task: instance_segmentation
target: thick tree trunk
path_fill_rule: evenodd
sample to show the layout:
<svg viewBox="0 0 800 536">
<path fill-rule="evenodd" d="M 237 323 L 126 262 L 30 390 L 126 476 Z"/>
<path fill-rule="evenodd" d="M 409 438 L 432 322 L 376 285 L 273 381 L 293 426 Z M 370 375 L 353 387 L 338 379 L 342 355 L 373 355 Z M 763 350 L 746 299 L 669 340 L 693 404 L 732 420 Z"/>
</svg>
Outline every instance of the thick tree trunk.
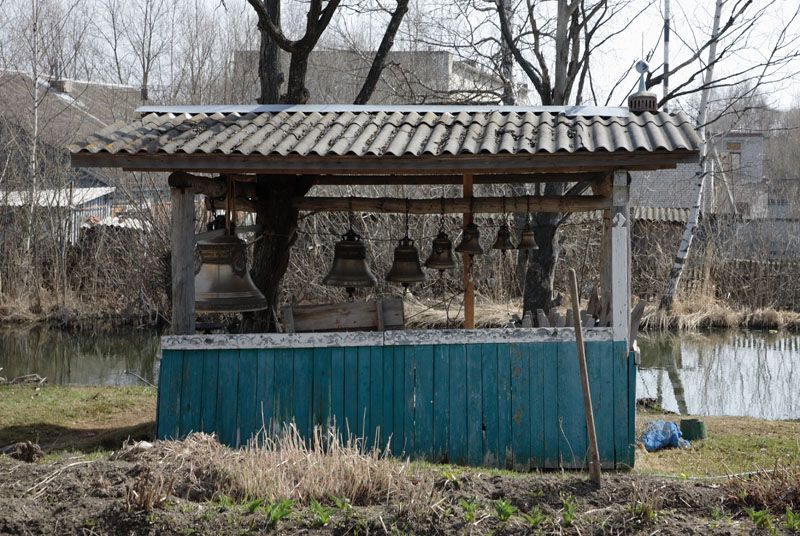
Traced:
<svg viewBox="0 0 800 536">
<path fill-rule="evenodd" d="M 546 311 L 551 307 L 553 300 L 553 285 L 556 266 L 560 251 L 558 227 L 559 214 L 542 214 L 538 215 L 536 223 L 533 228 L 538 249 L 529 251 L 527 255 L 527 268 L 523 296 L 523 311 L 535 311 L 540 308 Z"/>
<path fill-rule="evenodd" d="M 263 238 L 257 242 L 254 248 L 253 265 L 251 276 L 254 282 L 264 295 L 269 307 L 262 311 L 244 314 L 243 332 L 252 332 L 275 331 L 276 324 L 273 312 L 278 312 L 280 301 L 281 281 L 287 269 L 290 257 L 291 248 L 296 239 L 298 212 L 292 205 L 291 200 L 295 197 L 304 195 L 310 190 L 312 182 L 310 178 L 293 176 L 285 177 L 265 176 L 258 176 L 257 188 L 259 205 L 256 219 L 256 223 L 263 226 Z"/>
<path fill-rule="evenodd" d="M 283 75 L 281 71 L 279 59 L 279 47 L 264 28 L 259 31 L 261 35 L 260 43 L 259 64 L 258 68 L 260 84 L 260 96 L 258 100 L 259 104 L 274 104 L 280 102 L 280 88 L 283 81 Z"/>
</svg>

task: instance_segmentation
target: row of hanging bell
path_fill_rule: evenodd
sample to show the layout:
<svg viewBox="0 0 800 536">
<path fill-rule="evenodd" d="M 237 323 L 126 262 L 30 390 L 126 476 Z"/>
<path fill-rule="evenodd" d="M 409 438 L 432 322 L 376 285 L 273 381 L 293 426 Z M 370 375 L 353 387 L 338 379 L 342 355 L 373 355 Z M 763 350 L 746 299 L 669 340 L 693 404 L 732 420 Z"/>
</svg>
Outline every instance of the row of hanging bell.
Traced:
<svg viewBox="0 0 800 536">
<path fill-rule="evenodd" d="M 521 233 L 521 238 L 518 245 L 514 245 L 508 225 L 504 222 L 499 228 L 494 242 L 490 249 L 499 250 L 503 252 L 516 249 L 523 250 L 538 249 L 534 234 L 528 222 Z M 481 255 L 485 252 L 480 244 L 480 231 L 476 224 L 470 222 L 464 230 L 461 243 L 455 248 L 456 252 L 474 255 Z"/>
</svg>

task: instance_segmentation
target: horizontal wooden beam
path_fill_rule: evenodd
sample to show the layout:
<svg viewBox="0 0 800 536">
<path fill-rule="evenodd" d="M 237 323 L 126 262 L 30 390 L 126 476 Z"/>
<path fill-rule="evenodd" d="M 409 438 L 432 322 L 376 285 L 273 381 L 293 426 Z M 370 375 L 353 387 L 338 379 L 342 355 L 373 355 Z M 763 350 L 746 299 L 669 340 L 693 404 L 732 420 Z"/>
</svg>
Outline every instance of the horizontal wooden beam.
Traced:
<svg viewBox="0 0 800 536">
<path fill-rule="evenodd" d="M 462 185 L 463 175 L 404 175 L 390 174 L 388 175 L 321 175 L 314 179 L 314 185 Z M 500 184 L 550 182 L 598 182 L 603 180 L 607 173 L 601 172 L 567 173 L 515 173 L 473 174 L 473 184 Z"/>
<path fill-rule="evenodd" d="M 360 174 L 373 175 L 382 173 L 448 175 L 464 172 L 479 174 L 516 173 L 524 174 L 542 172 L 572 173 L 615 170 L 615 169 L 642 170 L 675 167 L 677 163 L 697 161 L 697 151 L 682 150 L 678 151 L 636 152 L 580 152 L 570 153 L 429 155 L 393 157 L 389 156 L 363 156 L 347 155 L 339 156 L 289 155 L 285 156 L 252 154 L 248 155 L 208 153 L 182 154 L 76 153 L 71 155 L 72 167 L 118 167 L 139 171 L 173 171 L 180 170 L 224 173 L 299 174 Z"/>
<path fill-rule="evenodd" d="M 351 210 L 359 212 L 390 213 L 437 214 L 442 213 L 483 213 L 542 212 L 585 212 L 610 208 L 610 199 L 599 196 L 517 196 L 508 198 L 496 197 L 487 197 L 431 199 L 376 198 L 360 197 L 298 197 L 293 200 L 294 207 L 303 211 L 328 211 L 345 212 Z"/>
</svg>

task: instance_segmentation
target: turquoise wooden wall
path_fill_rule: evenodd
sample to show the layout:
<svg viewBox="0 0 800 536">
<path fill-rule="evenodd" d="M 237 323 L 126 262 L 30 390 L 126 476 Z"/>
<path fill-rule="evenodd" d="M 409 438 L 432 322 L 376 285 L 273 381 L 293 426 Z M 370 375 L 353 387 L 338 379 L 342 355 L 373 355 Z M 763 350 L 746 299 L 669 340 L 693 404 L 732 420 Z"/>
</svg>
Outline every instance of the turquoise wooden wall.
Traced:
<svg viewBox="0 0 800 536">
<path fill-rule="evenodd" d="M 157 429 L 159 439 L 182 437 L 193 431 L 215 432 L 223 443 L 233 446 L 245 444 L 264 424 L 271 427 L 294 420 L 300 432 L 306 436 L 315 426 L 335 422 L 344 431 L 365 437 L 368 444 L 388 445 L 392 453 L 438 462 L 526 469 L 533 468 L 584 467 L 587 444 L 575 342 L 540 342 L 533 343 L 334 347 L 280 349 L 164 350 L 160 366 Z M 634 463 L 635 363 L 624 342 L 586 342 L 588 367 L 601 461 L 605 468 L 630 468 Z"/>
</svg>

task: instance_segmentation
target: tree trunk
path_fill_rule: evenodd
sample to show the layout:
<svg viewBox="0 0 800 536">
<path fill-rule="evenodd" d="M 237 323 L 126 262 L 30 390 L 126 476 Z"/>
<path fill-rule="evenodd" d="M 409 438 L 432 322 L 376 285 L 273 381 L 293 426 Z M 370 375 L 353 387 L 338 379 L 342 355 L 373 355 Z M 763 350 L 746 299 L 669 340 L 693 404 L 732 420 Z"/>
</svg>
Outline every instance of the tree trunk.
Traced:
<svg viewBox="0 0 800 536">
<path fill-rule="evenodd" d="M 311 178 L 295 176 L 280 177 L 260 175 L 257 182 L 258 204 L 256 223 L 263 226 L 263 238 L 257 242 L 254 248 L 252 278 L 267 300 L 268 308 L 262 311 L 245 314 L 242 328 L 244 332 L 275 331 L 277 327 L 273 313 L 279 311 L 281 282 L 287 269 L 290 258 L 291 248 L 295 241 L 298 219 L 298 211 L 293 208 L 291 201 L 294 197 L 305 195 L 311 188 L 312 182 Z"/>
<path fill-rule="evenodd" d="M 523 298 L 523 311 L 535 311 L 540 308 L 546 311 L 553 305 L 553 285 L 556 266 L 560 251 L 558 227 L 559 215 L 542 213 L 537 216 L 536 223 L 533 228 L 538 249 L 529 251 L 527 255 L 527 269 L 525 279 Z"/>
<path fill-rule="evenodd" d="M 706 128 L 708 100 L 714 70 L 722 7 L 724 0 L 716 0 L 716 4 L 709 53 L 708 67 L 705 73 L 704 86 L 702 90 L 697 122 L 701 139 L 699 167 L 693 189 L 693 203 L 673 265 L 670 271 L 665 291 L 660 302 L 660 308 L 668 311 L 672 307 L 686 261 L 690 253 L 694 235 L 699 219 L 701 209 L 705 179 L 708 171 L 708 148 L 706 138 Z"/>
<path fill-rule="evenodd" d="M 266 29 L 260 28 L 260 46 L 258 71 L 260 83 L 260 96 L 258 100 L 259 104 L 274 104 L 279 102 L 280 96 L 280 88 L 283 81 L 279 58 L 279 47 L 271 37 Z M 271 8 L 271 13 L 278 13 L 277 8 Z M 280 0 L 267 0 L 268 3 L 276 3 Z M 279 20 L 275 20 L 275 25 L 279 24 Z"/>
</svg>

